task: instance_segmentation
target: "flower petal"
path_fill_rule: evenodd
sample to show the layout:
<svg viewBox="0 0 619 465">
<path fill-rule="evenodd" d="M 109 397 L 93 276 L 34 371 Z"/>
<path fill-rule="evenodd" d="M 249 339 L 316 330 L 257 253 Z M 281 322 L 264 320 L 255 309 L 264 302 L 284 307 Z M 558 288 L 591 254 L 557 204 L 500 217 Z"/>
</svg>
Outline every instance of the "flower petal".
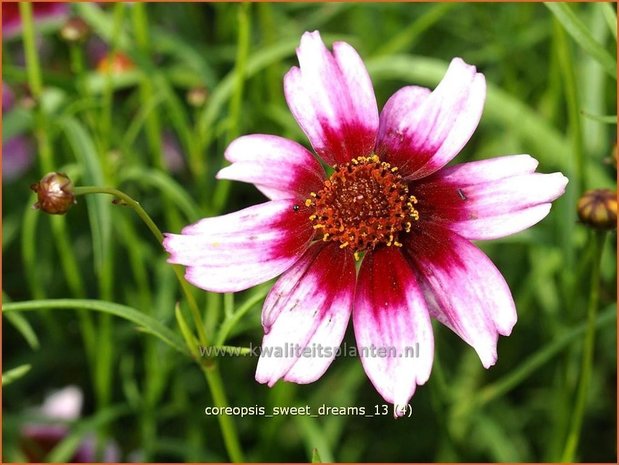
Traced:
<svg viewBox="0 0 619 465">
<path fill-rule="evenodd" d="M 234 180 L 252 183 L 271 200 L 298 198 L 302 199 L 307 198 L 310 192 L 318 192 L 321 188 L 325 176 L 324 169 L 312 154 L 301 145 L 293 141 L 281 137 L 270 135 L 254 134 L 237 138 L 227 148 L 224 157 L 233 164 L 219 171 L 216 178 Z"/>
<path fill-rule="evenodd" d="M 522 231 L 543 219 L 550 212 L 551 202 L 563 194 L 568 180 L 560 173 L 546 174 L 534 173 L 538 161 L 527 155 L 517 155 L 467 163 L 446 168 L 431 176 L 411 185 L 411 189 L 418 200 L 418 209 L 422 219 L 444 225 L 467 239 L 475 240 L 499 238 Z"/>
<path fill-rule="evenodd" d="M 308 248 L 314 232 L 306 216 L 294 210 L 294 200 L 276 200 L 253 206 L 240 211 L 217 217 L 203 219 L 183 229 L 182 234 L 166 234 L 163 245 L 170 254 L 169 262 L 187 266 L 186 277 L 189 282 L 203 289 L 215 292 L 233 292 L 243 290 L 273 278 L 288 269 Z"/>
<path fill-rule="evenodd" d="M 384 160 L 398 167 L 402 176 L 412 179 L 419 179 L 429 175 L 440 169 L 456 156 L 469 139 L 476 128 L 481 117 L 485 96 L 486 85 L 484 76 L 476 72 L 476 68 L 467 64 L 459 58 L 453 58 L 443 79 L 432 93 L 428 95 L 419 88 L 405 88 L 393 95 L 389 100 L 381 113 L 377 147 L 377 154 Z"/>
<path fill-rule="evenodd" d="M 323 374 L 331 363 L 342 340 L 349 320 L 354 292 L 355 276 L 354 261 L 350 252 L 339 249 L 337 244 L 320 242 L 313 245 L 298 262 L 279 279 L 266 298 L 263 311 L 264 336 L 261 355 L 257 366 L 256 381 L 272 386 L 281 378 L 299 383 L 313 382 Z"/>
<path fill-rule="evenodd" d="M 284 77 L 284 90 L 289 107 L 295 118 L 309 139 L 317 154 L 329 164 L 344 163 L 355 157 L 371 154 L 374 150 L 378 125 L 378 111 L 372 84 L 364 64 L 355 50 L 348 44 L 341 42 L 334 43 L 333 54 L 325 47 L 319 32 L 305 32 L 297 52 L 300 68 L 294 67 Z"/>
<path fill-rule="evenodd" d="M 415 391 L 416 385 L 424 384 L 430 375 L 434 352 L 432 328 L 424 297 L 418 285 L 411 267 L 406 261 L 400 250 L 394 247 L 384 247 L 365 256 L 360 269 L 353 313 L 353 320 L 356 339 L 364 369 L 377 390 L 386 401 L 402 407 L 407 404 Z"/>
<path fill-rule="evenodd" d="M 83 394 L 80 388 L 74 385 L 70 385 L 60 390 L 54 392 L 46 397 L 42 405 L 40 410 L 43 416 L 52 419 L 56 419 L 68 421 L 76 420 L 80 418 L 83 402 Z"/>
<path fill-rule="evenodd" d="M 484 366 L 488 368 L 496 362 L 497 356 L 496 348 L 499 334 L 509 335 L 517 319 L 515 307 L 510 291 L 503 277 L 487 256 L 469 241 L 446 229 L 428 224 L 417 233 L 409 235 L 406 245 L 411 259 L 423 280 L 429 294 L 426 298 L 430 312 L 436 318 L 451 329 L 476 350 Z"/>
</svg>

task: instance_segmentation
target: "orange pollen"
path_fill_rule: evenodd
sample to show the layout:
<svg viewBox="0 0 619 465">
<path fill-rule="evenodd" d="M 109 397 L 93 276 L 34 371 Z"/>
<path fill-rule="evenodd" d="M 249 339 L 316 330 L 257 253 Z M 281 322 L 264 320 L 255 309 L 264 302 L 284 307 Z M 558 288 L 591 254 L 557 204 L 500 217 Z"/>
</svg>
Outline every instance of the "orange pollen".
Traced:
<svg viewBox="0 0 619 465">
<path fill-rule="evenodd" d="M 313 225 L 319 240 L 340 242 L 340 248 L 350 248 L 358 260 L 360 253 L 372 250 L 380 245 L 401 247 L 400 235 L 410 232 L 413 221 L 419 220 L 419 214 L 414 206 L 417 202 L 416 198 L 409 194 L 408 186 L 397 172 L 397 168 L 381 161 L 377 155 L 366 157 L 358 157 L 345 164 L 334 167 L 335 171 L 330 178 L 324 181 L 323 188 L 317 193 L 311 193 L 305 204 L 312 212 L 309 218 Z"/>
</svg>

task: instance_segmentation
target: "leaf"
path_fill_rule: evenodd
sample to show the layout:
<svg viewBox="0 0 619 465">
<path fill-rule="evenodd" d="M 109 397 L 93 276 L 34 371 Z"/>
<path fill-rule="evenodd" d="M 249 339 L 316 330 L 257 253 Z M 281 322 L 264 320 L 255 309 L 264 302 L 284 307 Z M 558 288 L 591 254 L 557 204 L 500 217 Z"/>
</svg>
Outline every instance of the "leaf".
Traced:
<svg viewBox="0 0 619 465">
<path fill-rule="evenodd" d="M 2 385 L 3 387 L 8 385 L 22 377 L 30 371 L 32 365 L 26 364 L 9 370 L 2 373 Z"/>
<path fill-rule="evenodd" d="M 157 188 L 171 200 L 185 215 L 190 222 L 194 222 L 203 216 L 199 208 L 185 190 L 173 179 L 162 172 L 152 169 L 146 169 L 142 168 L 132 168 L 121 174 L 121 181 L 133 181 L 146 186 L 151 186 Z"/>
<path fill-rule="evenodd" d="M 312 454 L 312 458 L 311 463 L 322 463 L 322 461 L 321 459 L 317 448 L 314 448 Z"/>
<path fill-rule="evenodd" d="M 110 302 L 97 300 L 79 299 L 50 299 L 48 300 L 37 300 L 7 303 L 3 305 L 3 312 L 28 311 L 46 309 L 73 309 L 94 311 L 112 315 L 122 318 L 136 324 L 144 331 L 156 337 L 166 344 L 175 349 L 184 355 L 188 354 L 181 339 L 172 331 L 157 320 L 131 307 Z"/>
<path fill-rule="evenodd" d="M 84 168 L 84 180 L 92 185 L 99 186 L 105 185 L 104 173 L 94 143 L 83 126 L 74 117 L 64 117 L 60 119 L 59 124 L 66 136 L 72 148 L 76 158 Z M 110 256 L 111 236 L 111 202 L 102 196 L 87 196 L 86 201 L 88 205 L 88 213 L 91 225 L 95 266 L 97 274 L 104 269 L 104 261 Z"/>
<path fill-rule="evenodd" d="M 585 111 L 581 111 L 582 116 L 584 116 L 584 117 L 603 124 L 610 124 L 612 125 L 617 124 L 617 115 L 597 115 L 589 113 Z"/>
<path fill-rule="evenodd" d="M 545 6 L 553 13 L 555 17 L 577 44 L 581 47 L 598 62 L 611 77 L 617 80 L 617 62 L 607 50 L 599 43 L 594 38 L 583 22 L 578 18 L 567 3 L 557 2 L 545 2 Z"/>
<path fill-rule="evenodd" d="M 27 342 L 32 349 L 38 349 L 40 345 L 38 338 L 36 334 L 29 323 L 26 318 L 21 315 L 16 313 L 14 314 L 9 313 L 4 315 L 7 319 L 17 329 Z"/>
<path fill-rule="evenodd" d="M 297 424 L 302 434 L 303 439 L 313 459 L 315 450 L 320 449 L 325 462 L 330 463 L 334 462 L 333 453 L 332 455 L 329 439 L 320 426 L 316 418 L 304 415 L 298 415 L 293 417 L 296 424 Z"/>
</svg>

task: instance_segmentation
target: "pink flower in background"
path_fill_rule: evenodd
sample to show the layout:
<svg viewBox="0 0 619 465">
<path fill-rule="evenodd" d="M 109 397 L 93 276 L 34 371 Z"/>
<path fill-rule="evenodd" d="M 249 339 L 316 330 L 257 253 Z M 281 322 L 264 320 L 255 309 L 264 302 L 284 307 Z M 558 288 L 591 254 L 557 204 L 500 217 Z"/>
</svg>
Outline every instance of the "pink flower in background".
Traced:
<svg viewBox="0 0 619 465">
<path fill-rule="evenodd" d="M 458 58 L 453 59 L 441 83 L 433 90 L 415 86 L 403 87 L 390 98 L 379 115 L 371 81 L 359 54 L 348 43 L 336 42 L 331 53 L 316 32 L 304 34 L 297 52 L 300 68 L 294 67 L 285 75 L 284 88 L 289 107 L 320 158 L 335 170 L 328 176 L 314 155 L 296 142 L 269 135 L 246 135 L 232 142 L 224 155 L 232 164 L 219 172 L 217 178 L 251 182 L 271 200 L 221 217 L 204 219 L 183 229 L 182 234 L 167 234 L 164 243 L 172 263 L 187 265 L 186 278 L 196 286 L 215 292 L 233 292 L 246 289 L 282 274 L 266 298 L 261 319 L 265 333 L 255 379 L 270 386 L 280 379 L 305 384 L 319 379 L 331 363 L 345 333 L 351 315 L 360 356 L 367 375 L 386 401 L 401 406 L 407 404 L 417 387 L 428 380 L 433 360 L 432 317 L 445 324 L 475 349 L 486 369 L 496 363 L 498 335 L 509 335 L 517 318 L 511 293 L 499 270 L 470 240 L 492 239 L 523 231 L 548 215 L 552 201 L 562 195 L 568 180 L 561 174 L 536 174 L 537 161 L 528 155 L 515 155 L 446 167 L 471 137 L 481 117 L 486 88 L 484 76 Z M 358 274 L 354 262 L 361 261 Z"/>
<path fill-rule="evenodd" d="M 70 434 L 70 428 L 67 423 L 78 420 L 80 416 L 83 402 L 83 395 L 81 390 L 74 386 L 68 386 L 49 395 L 38 410 L 38 414 L 46 421 L 39 423 L 29 423 L 22 428 L 21 435 L 21 440 L 23 452 L 30 462 L 40 462 L 44 460 L 51 450 Z M 96 448 L 96 438 L 92 435 L 87 435 L 77 447 L 70 461 L 77 463 L 91 463 L 97 461 Z M 104 462 L 115 462 L 119 460 L 120 456 L 117 445 L 110 441 L 104 445 L 102 458 Z"/>
<path fill-rule="evenodd" d="M 18 178 L 29 169 L 32 164 L 34 158 L 32 141 L 26 136 L 22 135 L 18 135 L 2 142 L 2 179 L 8 181 Z M 3 115 L 10 111 L 13 107 L 15 98 L 12 89 L 3 82 L 2 91 L 2 109 Z"/>
<path fill-rule="evenodd" d="M 59 21 L 67 18 L 69 13 L 69 4 L 65 2 L 32 2 L 34 18 L 36 22 L 55 21 Z M 13 36 L 21 32 L 21 20 L 18 2 L 2 2 L 2 27 L 3 35 L 8 37 Z"/>
<path fill-rule="evenodd" d="M 27 136 L 19 135 L 8 140 L 2 144 L 2 179 L 8 181 L 20 178 L 32 165 L 34 156 L 33 143 Z"/>
<path fill-rule="evenodd" d="M 3 82 L 2 85 L 2 112 L 4 113 L 8 111 L 13 106 L 15 98 L 12 90 L 7 84 Z"/>
</svg>

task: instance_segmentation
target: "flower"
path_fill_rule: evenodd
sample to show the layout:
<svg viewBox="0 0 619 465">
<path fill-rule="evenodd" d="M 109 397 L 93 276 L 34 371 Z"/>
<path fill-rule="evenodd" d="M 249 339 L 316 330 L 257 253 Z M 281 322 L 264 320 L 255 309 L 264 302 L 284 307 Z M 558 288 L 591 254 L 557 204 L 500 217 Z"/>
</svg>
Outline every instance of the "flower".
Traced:
<svg viewBox="0 0 619 465">
<path fill-rule="evenodd" d="M 70 430 L 66 423 L 79 420 L 83 402 L 83 393 L 77 386 L 68 386 L 49 395 L 37 410 L 39 415 L 42 419 L 41 423 L 30 423 L 23 426 L 21 430 L 21 444 L 23 452 L 30 462 L 40 462 L 45 460 L 47 454 L 58 444 L 69 435 Z M 96 446 L 96 438 L 92 435 L 86 435 L 77 447 L 70 461 L 78 463 L 89 463 L 97 461 Z M 115 442 L 109 440 L 104 446 L 102 458 L 104 462 L 115 462 L 119 460 L 119 449 Z"/>
<path fill-rule="evenodd" d="M 33 151 L 33 145 L 30 139 L 24 135 L 17 135 L 2 142 L 2 177 L 3 181 L 11 181 L 19 178 L 29 169 L 32 164 L 34 156 Z M 15 96 L 10 86 L 4 83 L 2 85 L 2 111 L 5 115 L 13 108 L 15 101 Z"/>
<path fill-rule="evenodd" d="M 69 13 L 69 4 L 62 2 L 32 2 L 34 19 L 37 23 L 56 22 L 63 20 Z M 21 32 L 21 19 L 19 11 L 19 6 L 18 2 L 2 2 L 2 26 L 3 36 L 10 37 L 14 36 Z"/>
<path fill-rule="evenodd" d="M 415 86 L 402 87 L 388 101 L 379 115 L 371 81 L 359 54 L 347 43 L 336 42 L 331 53 L 324 45 L 318 32 L 304 33 L 297 51 L 300 67 L 293 67 L 284 78 L 285 97 L 293 114 L 310 141 L 317 155 L 335 170 L 329 177 L 313 154 L 296 142 L 270 135 L 246 135 L 231 142 L 224 155 L 232 164 L 220 170 L 217 178 L 251 182 L 271 200 L 234 213 L 202 220 L 183 229 L 182 234 L 167 234 L 164 243 L 170 262 L 187 266 L 186 279 L 198 287 L 215 292 L 237 292 L 281 275 L 264 302 L 262 321 L 265 333 L 255 379 L 270 386 L 280 379 L 300 383 L 314 382 L 325 372 L 335 356 L 335 350 L 323 350 L 322 357 L 304 356 L 305 349 L 339 347 L 351 317 L 364 370 L 383 399 L 401 408 L 429 377 L 433 360 L 432 316 L 448 327 L 475 349 L 486 369 L 496 363 L 498 335 L 509 335 L 517 319 L 513 298 L 504 278 L 485 254 L 469 241 L 502 237 L 530 227 L 549 214 L 551 202 L 563 193 L 568 180 L 561 174 L 535 174 L 538 162 L 529 155 L 514 155 L 446 167 L 470 138 L 480 119 L 485 98 L 485 77 L 459 58 L 453 59 L 444 77 L 434 91 Z M 270 357 L 283 347 L 295 347 L 301 350 L 279 351 L 280 357 Z M 406 356 L 407 348 L 420 347 L 415 356 Z"/>
<path fill-rule="evenodd" d="M 6 181 L 11 181 L 20 178 L 31 166 L 34 158 L 32 142 L 29 138 L 23 135 L 18 135 L 2 143 L 2 179 Z"/>
</svg>

